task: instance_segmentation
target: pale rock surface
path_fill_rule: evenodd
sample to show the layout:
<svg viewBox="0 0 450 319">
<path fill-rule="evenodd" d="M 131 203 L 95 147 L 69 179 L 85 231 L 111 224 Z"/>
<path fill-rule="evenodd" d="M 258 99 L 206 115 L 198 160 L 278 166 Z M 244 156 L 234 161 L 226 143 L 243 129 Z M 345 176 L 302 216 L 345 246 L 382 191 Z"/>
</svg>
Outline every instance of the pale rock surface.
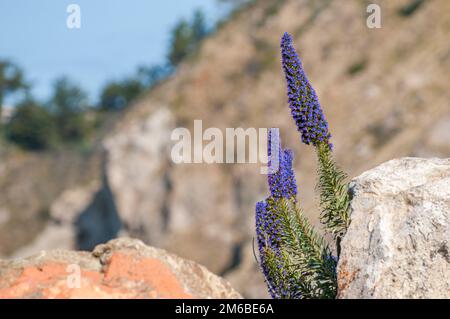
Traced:
<svg viewBox="0 0 450 319">
<path fill-rule="evenodd" d="M 450 298 L 450 159 L 401 158 L 389 161 L 364 173 L 353 180 L 350 186 L 353 198 L 351 203 L 352 221 L 347 233 L 342 242 L 342 251 L 338 267 L 339 298 Z"/>
<path fill-rule="evenodd" d="M 165 173 L 168 169 L 169 161 L 168 157 L 171 133 L 175 125 L 173 114 L 165 107 L 156 107 L 153 113 L 145 118 L 136 119 L 104 141 L 105 156 L 104 167 L 104 172 L 107 178 L 105 187 L 109 188 L 114 198 L 116 209 L 124 226 L 136 235 L 142 232 L 151 234 L 146 238 L 148 242 L 155 243 L 161 235 L 161 227 L 167 190 L 167 177 Z"/>
</svg>

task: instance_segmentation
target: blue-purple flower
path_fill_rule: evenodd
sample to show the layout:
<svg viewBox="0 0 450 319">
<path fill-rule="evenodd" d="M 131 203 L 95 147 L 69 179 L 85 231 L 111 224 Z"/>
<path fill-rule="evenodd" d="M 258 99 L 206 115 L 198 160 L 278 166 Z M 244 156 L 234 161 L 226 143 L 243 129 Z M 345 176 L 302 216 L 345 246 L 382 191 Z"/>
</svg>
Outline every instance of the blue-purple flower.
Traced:
<svg viewBox="0 0 450 319">
<path fill-rule="evenodd" d="M 268 183 L 270 191 L 270 197 L 264 201 L 256 203 L 256 232 L 261 268 L 269 288 L 269 292 L 273 298 L 277 298 L 286 297 L 290 290 L 286 288 L 280 287 L 280 283 L 274 283 L 269 273 L 267 262 L 267 254 L 269 250 L 278 258 L 280 263 L 278 266 L 282 269 L 282 261 L 280 249 L 282 242 L 283 232 L 280 218 L 274 201 L 282 198 L 296 202 L 297 188 L 296 181 L 292 165 L 293 159 L 292 150 L 282 150 L 278 129 L 269 129 L 268 146 L 269 166 L 272 171 L 268 174 Z"/>
<path fill-rule="evenodd" d="M 256 227 L 257 237 L 258 243 L 260 250 L 268 247 L 275 251 L 277 251 L 281 242 L 281 236 L 280 221 L 277 217 L 273 210 L 271 210 L 267 201 L 261 201 L 256 204 Z"/>
<path fill-rule="evenodd" d="M 269 292 L 274 299 L 278 296 L 276 284 L 273 281 L 269 273 L 269 269 L 267 263 L 267 250 L 270 249 L 274 254 L 279 254 L 279 249 L 281 242 L 281 236 L 280 221 L 275 217 L 273 212 L 270 209 L 267 201 L 261 201 L 256 204 L 256 231 L 259 255 L 260 257 L 260 266 L 267 283 Z"/>
<path fill-rule="evenodd" d="M 292 37 L 287 32 L 282 36 L 281 44 L 282 64 L 287 82 L 287 92 L 291 113 L 295 121 L 298 131 L 301 132 L 302 141 L 306 144 L 311 144 L 315 146 L 322 142 L 325 142 L 332 146 L 329 142 L 331 136 L 328 130 L 328 124 L 324 116 L 316 93 L 308 80 L 303 68 L 301 61 L 293 45 Z"/>
<path fill-rule="evenodd" d="M 292 164 L 293 160 L 293 154 L 291 150 L 288 149 L 282 150 L 279 135 L 279 131 L 275 129 L 269 129 L 268 144 L 269 167 L 274 168 L 278 165 L 278 169 L 268 173 L 268 183 L 271 195 L 275 199 L 283 198 L 296 201 L 297 189 L 296 180 Z M 277 163 L 274 163 L 272 157 L 272 146 L 274 146 L 278 156 Z"/>
</svg>

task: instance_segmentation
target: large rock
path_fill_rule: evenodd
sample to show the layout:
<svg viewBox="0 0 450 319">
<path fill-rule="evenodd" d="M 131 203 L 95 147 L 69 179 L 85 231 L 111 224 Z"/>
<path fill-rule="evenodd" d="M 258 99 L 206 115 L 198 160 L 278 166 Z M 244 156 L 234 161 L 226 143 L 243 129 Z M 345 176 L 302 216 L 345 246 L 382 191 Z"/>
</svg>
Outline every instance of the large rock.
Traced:
<svg viewBox="0 0 450 319">
<path fill-rule="evenodd" d="M 450 298 L 450 159 L 434 159 L 404 158 L 390 161 L 364 173 L 353 180 L 351 187 L 353 198 L 351 206 L 352 214 L 352 222 L 342 243 L 342 252 L 338 268 L 339 290 L 339 298 Z"/>
<path fill-rule="evenodd" d="M 96 247 L 92 253 L 61 250 L 48 251 L 27 259 L 8 261 L 0 261 L 0 298 L 240 298 L 239 294 L 225 281 L 194 262 L 182 259 L 159 249 L 146 246 L 139 240 L 127 239 L 118 239 Z"/>
</svg>

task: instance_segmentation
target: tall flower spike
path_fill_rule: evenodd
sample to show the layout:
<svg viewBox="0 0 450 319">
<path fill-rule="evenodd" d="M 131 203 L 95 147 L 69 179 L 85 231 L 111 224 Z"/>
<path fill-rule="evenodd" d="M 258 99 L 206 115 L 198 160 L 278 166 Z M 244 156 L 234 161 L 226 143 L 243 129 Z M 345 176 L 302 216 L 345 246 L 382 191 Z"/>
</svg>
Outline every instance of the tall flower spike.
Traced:
<svg viewBox="0 0 450 319">
<path fill-rule="evenodd" d="M 287 149 L 283 150 L 281 146 L 278 129 L 270 129 L 268 139 L 269 167 L 272 167 L 272 151 L 277 152 L 278 158 L 278 170 L 268 174 L 268 183 L 270 190 L 271 196 L 276 199 L 283 198 L 290 200 L 296 201 L 297 189 L 296 179 L 292 165 L 293 159 L 293 154 L 291 150 Z M 275 150 L 272 150 L 272 145 L 275 146 Z"/>
<path fill-rule="evenodd" d="M 328 130 L 328 124 L 324 116 L 316 93 L 307 78 L 300 59 L 293 45 L 292 37 L 286 32 L 281 39 L 281 44 L 282 64 L 287 83 L 287 93 L 292 116 L 301 135 L 303 143 L 316 146 L 322 142 L 326 142 L 331 147 L 333 146 L 328 142 L 331 136 Z"/>
</svg>

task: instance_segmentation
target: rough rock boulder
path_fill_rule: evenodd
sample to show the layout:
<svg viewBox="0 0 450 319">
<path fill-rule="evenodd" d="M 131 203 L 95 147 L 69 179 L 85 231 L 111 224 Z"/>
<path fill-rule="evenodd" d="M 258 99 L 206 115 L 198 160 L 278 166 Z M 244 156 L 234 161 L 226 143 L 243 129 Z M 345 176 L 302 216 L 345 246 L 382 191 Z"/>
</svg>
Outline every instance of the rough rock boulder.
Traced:
<svg viewBox="0 0 450 319">
<path fill-rule="evenodd" d="M 78 252 L 62 250 L 44 251 L 38 255 L 25 259 L 6 261 L 0 261 L 0 298 L 240 298 L 239 294 L 231 288 L 229 284 L 203 267 L 191 261 L 185 260 L 159 249 L 146 246 L 139 240 L 127 239 L 117 239 L 98 246 L 91 252 Z"/>
<path fill-rule="evenodd" d="M 404 158 L 390 161 L 364 173 L 352 181 L 350 188 L 353 194 L 351 206 L 352 214 L 352 222 L 342 243 L 342 251 L 338 267 L 339 298 L 450 298 L 450 159 L 436 159 Z"/>
</svg>

